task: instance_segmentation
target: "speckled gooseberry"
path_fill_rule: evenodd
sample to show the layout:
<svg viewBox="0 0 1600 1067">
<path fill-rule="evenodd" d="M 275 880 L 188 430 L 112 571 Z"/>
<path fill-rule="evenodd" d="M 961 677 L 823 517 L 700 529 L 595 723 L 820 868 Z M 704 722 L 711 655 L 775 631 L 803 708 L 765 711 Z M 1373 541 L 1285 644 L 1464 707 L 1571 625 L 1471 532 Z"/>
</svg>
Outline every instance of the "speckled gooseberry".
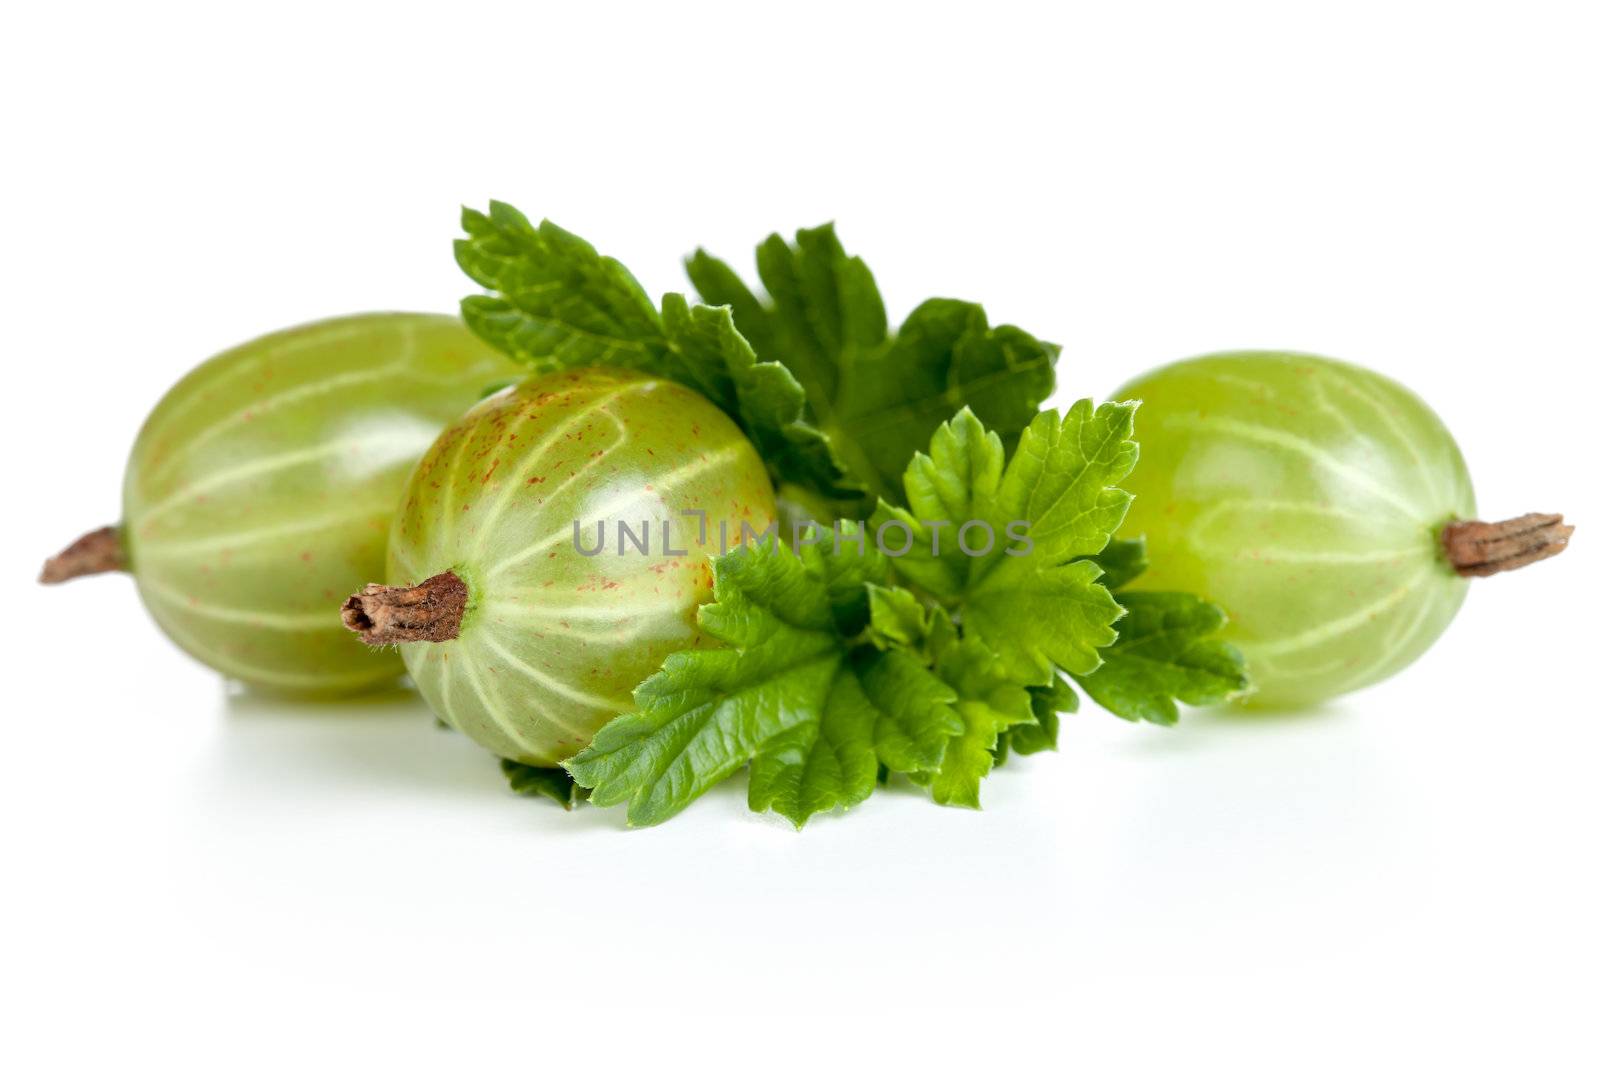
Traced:
<svg viewBox="0 0 1600 1067">
<path fill-rule="evenodd" d="M 1572 531 L 1558 515 L 1529 515 L 1499 523 L 1476 522 L 1474 492 L 1460 449 L 1438 416 L 1415 394 L 1387 377 L 1349 363 L 1295 352 L 1231 352 L 1178 361 L 1121 387 L 1118 397 L 1143 401 L 1137 416 L 1140 462 L 1124 485 L 1136 495 L 1121 535 L 1147 537 L 1151 565 L 1136 585 L 1196 592 L 1218 603 L 1231 616 L 1225 634 L 1244 654 L 1255 686 L 1250 703 L 1286 706 L 1314 703 L 1377 682 L 1411 664 L 1444 632 L 1466 595 L 1469 577 L 1486 576 L 1549 557 L 1563 550 Z"/>
<path fill-rule="evenodd" d="M 254 685 L 300 696 L 334 696 L 391 682 L 404 671 L 399 656 L 356 646 L 341 629 L 337 609 L 350 588 L 383 564 L 389 524 L 406 475 L 440 430 L 496 383 L 516 377 L 515 366 L 474 337 L 456 317 L 413 313 L 374 313 L 327 320 L 274 333 L 223 352 L 184 376 L 159 402 L 137 436 L 125 475 L 122 522 L 87 535 L 46 564 L 41 580 L 51 584 L 89 573 L 127 569 L 152 617 L 179 646 L 221 673 Z"/>
<path fill-rule="evenodd" d="M 389 539 L 388 585 L 369 585 L 345 604 L 345 623 L 371 644 L 399 643 L 412 679 L 441 719 L 506 759 L 548 768 L 583 749 L 602 724 L 634 707 L 629 694 L 672 653 L 704 643 L 695 623 L 697 608 L 711 598 L 711 558 L 775 522 L 774 496 L 763 462 L 735 424 L 697 391 L 631 371 L 589 368 L 535 378 L 482 401 L 438 438 L 411 475 Z"/>
</svg>

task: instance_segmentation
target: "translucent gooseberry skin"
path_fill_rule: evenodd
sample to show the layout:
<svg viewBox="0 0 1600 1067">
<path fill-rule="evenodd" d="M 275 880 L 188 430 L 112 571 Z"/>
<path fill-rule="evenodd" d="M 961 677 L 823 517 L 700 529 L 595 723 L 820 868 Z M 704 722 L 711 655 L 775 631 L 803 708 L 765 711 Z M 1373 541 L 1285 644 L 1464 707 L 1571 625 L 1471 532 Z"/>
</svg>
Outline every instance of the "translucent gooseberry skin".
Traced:
<svg viewBox="0 0 1600 1067">
<path fill-rule="evenodd" d="M 1475 517 L 1474 493 L 1460 450 L 1441 420 L 1419 397 L 1389 378 L 1348 363 L 1307 354 L 1246 351 L 1207 355 L 1172 364 L 1122 386 L 1117 397 L 1143 401 L 1135 420 L 1141 458 L 1125 485 L 1136 496 L 1120 536 L 1145 536 L 1152 565 L 1135 586 L 1192 591 L 1218 603 L 1230 615 L 1225 634 L 1245 655 L 1254 688 L 1245 703 L 1287 707 L 1317 703 L 1390 677 L 1419 657 L 1444 631 L 1464 600 L 1468 583 L 1443 560 L 1439 532 L 1451 520 Z"/>
<path fill-rule="evenodd" d="M 388 582 L 408 586 L 449 570 L 468 586 L 468 604 L 456 640 L 402 645 L 406 666 L 423 695 L 442 719 L 503 758 L 548 767 L 582 750 L 603 723 L 634 708 L 630 693 L 671 654 L 705 642 L 695 624 L 697 608 L 711 599 L 711 557 L 742 542 L 746 529 L 763 532 L 776 515 L 773 493 L 762 459 L 731 420 L 696 391 L 629 371 L 589 368 L 532 379 L 483 401 L 441 436 L 412 474 L 390 538 Z M 648 552 L 629 540 L 619 555 L 617 519 L 636 534 L 648 527 Z M 584 550 L 593 551 L 603 526 L 604 548 L 587 557 L 574 544 L 574 522 L 580 525 Z M 683 516 L 684 509 L 705 510 L 705 543 L 699 516 Z"/>
<path fill-rule="evenodd" d="M 268 690 L 305 698 L 339 696 L 390 683 L 404 672 L 399 655 L 353 643 L 339 621 L 339 603 L 384 564 L 388 528 L 408 473 L 439 432 L 492 386 L 515 376 L 515 366 L 474 337 L 456 317 L 413 313 L 373 313 L 326 320 L 266 335 L 209 359 L 179 381 L 160 401 L 138 434 L 126 472 L 120 538 L 141 598 L 161 628 L 188 654 L 228 676 Z"/>
</svg>

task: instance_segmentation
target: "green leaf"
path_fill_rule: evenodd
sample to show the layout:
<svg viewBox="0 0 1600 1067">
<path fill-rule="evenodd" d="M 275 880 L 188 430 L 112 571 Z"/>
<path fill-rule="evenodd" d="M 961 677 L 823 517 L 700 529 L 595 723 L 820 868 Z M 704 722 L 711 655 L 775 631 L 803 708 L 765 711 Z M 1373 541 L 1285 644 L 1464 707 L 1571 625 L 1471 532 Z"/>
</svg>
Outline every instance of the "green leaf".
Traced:
<svg viewBox="0 0 1600 1067">
<path fill-rule="evenodd" d="M 928 621 L 925 607 L 908 588 L 873 585 L 868 587 L 871 632 L 876 644 L 883 648 L 899 647 L 916 650 L 921 648 L 928 635 Z"/>
<path fill-rule="evenodd" d="M 835 677 L 819 715 L 806 717 L 796 729 L 779 736 L 753 755 L 748 801 L 752 810 L 774 810 L 802 827 L 812 814 L 859 803 L 873 792 L 880 764 L 892 771 L 913 773 L 938 764 L 959 724 L 950 714 L 950 693 L 916 660 L 903 652 L 854 651 Z"/>
<path fill-rule="evenodd" d="M 872 522 L 876 528 L 898 521 L 911 531 L 910 550 L 894 559 L 895 571 L 937 597 L 951 602 L 961 597 L 974 573 L 974 558 L 960 549 L 961 527 L 969 521 L 992 524 L 998 518 L 993 504 L 1005 465 L 1005 449 L 998 435 L 987 431 L 971 409 L 964 409 L 933 433 L 928 454 L 914 454 L 903 477 L 906 498 L 910 500 L 911 512 L 880 501 Z M 884 531 L 885 545 L 892 551 L 899 547 L 898 532 Z M 1004 552 L 1004 523 L 1000 523 L 993 551 Z"/>
<path fill-rule="evenodd" d="M 778 358 L 790 366 L 809 394 L 824 403 L 838 394 L 842 372 L 854 353 L 880 345 L 887 337 L 886 313 L 873 276 L 860 258 L 846 255 L 830 223 L 798 232 L 793 246 L 774 233 L 757 248 L 757 271 L 772 300 L 771 319 L 783 353 Z"/>
<path fill-rule="evenodd" d="M 872 523 L 887 544 L 896 535 L 887 528 L 900 523 L 911 531 L 909 551 L 893 559 L 895 572 L 952 606 L 965 633 L 980 638 L 996 654 L 1009 677 L 1024 685 L 1049 685 L 1058 668 L 1087 675 L 1101 663 L 1099 651 L 1117 638 L 1113 625 L 1122 613 L 1091 557 L 1105 549 L 1132 499 L 1115 485 L 1130 471 L 1138 455 L 1131 438 L 1133 403 L 1093 405 L 1085 399 L 1064 413 L 1041 412 L 1021 435 L 1015 455 L 1005 464 L 1003 443 L 968 409 L 935 431 L 928 455 L 914 456 L 904 477 L 909 510 L 880 502 Z"/>
<path fill-rule="evenodd" d="M 1247 678 L 1241 653 L 1216 637 L 1227 619 L 1219 608 L 1195 596 L 1186 593 L 1122 592 L 1117 597 L 1127 612 L 1117 623 L 1118 641 L 1104 653 L 1104 662 L 1092 673 L 1073 676 L 1088 696 L 1106 709 L 1125 719 L 1171 725 L 1178 720 L 1177 701 L 1196 706 L 1218 702 L 1246 688 Z"/>
<path fill-rule="evenodd" d="M 587 791 L 578 786 L 568 772 L 561 768 L 535 767 L 503 758 L 499 764 L 511 788 L 519 794 L 530 796 L 542 796 L 554 800 L 570 811 L 576 801 L 587 795 Z"/>
<path fill-rule="evenodd" d="M 659 312 L 626 267 L 547 220 L 535 226 L 511 205 L 493 201 L 487 213 L 464 208 L 461 222 L 467 236 L 455 242 L 456 259 L 464 271 L 490 293 L 465 297 L 460 308 L 465 321 L 480 337 L 540 374 L 589 364 L 627 368 L 673 380 L 702 392 L 740 425 L 781 478 L 810 486 L 836 487 L 846 478 L 820 429 L 805 423 L 806 393 L 788 369 L 776 362 L 760 362 L 725 308 L 691 307 L 681 294 L 665 294 Z"/>
<path fill-rule="evenodd" d="M 936 802 L 978 808 L 980 780 L 1006 757 L 1008 731 L 1038 727 L 1037 701 L 1028 690 L 1008 680 L 997 657 L 977 638 L 962 638 L 945 610 L 935 605 L 930 611 L 907 588 L 870 587 L 872 635 L 881 647 L 899 647 L 915 652 L 926 662 L 932 662 L 938 675 L 958 693 L 955 708 L 963 723 L 960 734 L 952 738 L 937 769 L 913 774 L 913 779 L 929 787 Z M 1053 743 L 1055 720 L 1051 719 L 1051 738 Z"/>
<path fill-rule="evenodd" d="M 982 307 L 958 300 L 930 299 L 915 309 L 892 338 L 888 333 L 883 303 L 871 273 L 860 259 L 847 254 L 829 225 L 799 232 L 793 245 L 773 234 L 757 250 L 757 270 L 769 297 L 758 298 L 725 263 L 699 251 L 687 261 L 689 276 L 704 300 L 730 306 L 736 323 L 762 357 L 784 363 L 804 388 L 814 423 L 822 429 L 851 476 L 834 494 L 842 497 L 858 483 L 871 494 L 900 502 L 900 473 L 937 426 L 968 405 L 1010 444 L 1053 391 L 1058 346 L 1041 342 L 1014 326 L 990 327 Z"/>
<path fill-rule="evenodd" d="M 995 500 L 996 518 L 1021 519 L 1029 523 L 1029 535 L 1035 547 L 1028 557 L 1056 562 L 1101 552 L 1123 520 L 1131 500 L 1130 494 L 1114 486 L 1131 471 L 1137 461 L 1138 447 L 1132 440 L 1132 424 L 1137 402 L 1095 404 L 1080 399 L 1064 413 L 1044 411 L 1031 422 L 1007 468 Z"/>
<path fill-rule="evenodd" d="M 1058 675 L 1054 678 L 1049 686 L 1030 687 L 1029 692 L 1033 721 L 1020 724 L 1007 731 L 1004 738 L 1010 750 L 1024 756 L 1057 748 L 1060 715 L 1075 713 L 1079 705 L 1077 692 Z"/>
<path fill-rule="evenodd" d="M 876 786 L 879 764 L 907 773 L 937 767 L 961 722 L 950 706 L 956 694 L 910 652 L 874 648 L 862 636 L 869 614 L 869 587 L 885 579 L 884 559 L 864 543 L 828 534 L 796 555 L 780 542 L 744 547 L 713 562 L 715 601 L 699 610 L 700 629 L 727 647 L 675 653 L 634 692 L 639 710 L 603 726 L 589 747 L 565 765 L 601 806 L 628 802 L 630 824 L 649 825 L 668 819 L 716 783 L 751 762 L 750 803 L 754 810 L 775 810 L 800 826 L 817 813 L 860 803 Z"/>
<path fill-rule="evenodd" d="M 1008 680 L 997 658 L 976 638 L 957 639 L 948 623 L 936 617 L 934 637 L 937 674 L 958 693 L 954 708 L 962 720 L 962 732 L 950 741 L 937 770 L 915 777 L 928 785 L 934 800 L 941 804 L 978 808 L 980 783 L 995 764 L 1000 736 L 1009 728 L 1035 721 L 1029 691 Z"/>
<path fill-rule="evenodd" d="M 863 480 L 881 496 L 897 499 L 901 472 L 938 426 L 966 406 L 1009 445 L 1028 424 L 1054 389 L 1054 364 L 1060 348 L 1037 340 L 1014 326 L 991 327 L 981 306 L 957 300 L 933 299 L 915 308 L 889 346 L 868 352 L 852 367 L 831 416 L 820 421 L 833 439 L 848 441 L 850 450 L 840 449 L 848 461 L 855 456 L 868 471 Z"/>
<path fill-rule="evenodd" d="M 1094 580 L 1097 572 L 1091 564 L 1079 563 L 1062 566 L 1044 566 L 1031 570 L 1019 565 L 997 569 L 967 595 L 963 612 L 964 628 L 994 645 L 1008 674 L 1025 685 L 1045 684 L 1056 668 L 1086 673 L 1095 669 L 1102 662 L 1098 651 L 1117 639 L 1113 625 L 1123 612 L 1113 597 Z"/>
<path fill-rule="evenodd" d="M 469 236 L 455 242 L 456 261 L 469 276 L 499 297 L 470 297 L 462 303 L 463 319 L 483 338 L 538 372 L 591 363 L 642 368 L 654 361 L 652 346 L 660 344 L 660 321 L 643 288 L 618 261 L 598 254 L 590 244 L 547 221 L 536 227 L 511 205 L 493 201 L 487 214 L 464 208 L 461 223 Z"/>
<path fill-rule="evenodd" d="M 1112 539 L 1102 551 L 1090 557 L 1104 572 L 1099 579 L 1108 589 L 1118 590 L 1142 574 L 1149 567 L 1145 540 L 1142 536 L 1132 539 Z"/>
</svg>

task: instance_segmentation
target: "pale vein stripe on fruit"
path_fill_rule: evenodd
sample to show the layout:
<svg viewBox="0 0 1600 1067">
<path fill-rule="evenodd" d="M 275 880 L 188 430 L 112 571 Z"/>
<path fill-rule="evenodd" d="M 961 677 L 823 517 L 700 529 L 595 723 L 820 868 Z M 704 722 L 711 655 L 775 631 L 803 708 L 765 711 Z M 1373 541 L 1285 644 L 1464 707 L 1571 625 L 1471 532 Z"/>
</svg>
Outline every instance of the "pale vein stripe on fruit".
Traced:
<svg viewBox="0 0 1600 1067">
<path fill-rule="evenodd" d="M 482 684 L 471 658 L 462 661 L 462 669 L 468 683 L 485 711 L 509 739 L 520 745 L 523 751 L 554 761 L 554 754 L 545 748 L 532 742 L 516 725 L 511 719 L 502 713 L 495 701 L 491 700 Z"/>
<path fill-rule="evenodd" d="M 330 441 L 309 448 L 288 452 L 268 458 L 241 463 L 189 484 L 182 489 L 151 507 L 138 520 L 141 526 L 148 524 L 157 516 L 227 486 L 256 477 L 324 460 L 348 452 L 362 451 L 388 455 L 397 460 L 413 456 L 426 444 L 416 431 L 404 433 L 393 433 L 365 439 L 358 444 L 348 440 Z"/>
<path fill-rule="evenodd" d="M 572 687 L 563 682 L 540 671 L 512 653 L 486 634 L 481 634 L 477 637 L 497 655 L 531 680 L 552 692 L 576 703 L 614 712 L 626 712 L 634 710 L 633 703 L 610 700 Z M 564 726 L 572 730 L 570 724 L 560 722 Z"/>
<path fill-rule="evenodd" d="M 1253 651 L 1255 655 L 1274 656 L 1303 650 L 1340 636 L 1365 625 L 1401 602 L 1429 576 L 1428 571 L 1418 571 L 1410 580 L 1397 587 L 1375 602 L 1348 614 L 1275 641 L 1256 645 Z"/>
<path fill-rule="evenodd" d="M 254 611 L 201 602 L 145 576 L 140 578 L 139 586 L 142 591 L 188 614 L 224 622 L 251 625 L 287 631 L 336 630 L 343 627 L 336 608 L 313 612 L 287 613 Z"/>
<path fill-rule="evenodd" d="M 702 464 L 683 468 L 652 483 L 651 488 L 635 490 L 606 505 L 607 510 L 601 516 L 582 520 L 584 525 L 618 519 L 628 521 L 627 511 L 643 502 L 659 497 L 700 477 L 711 474 L 742 456 L 746 447 L 743 442 L 737 442 L 719 453 L 714 453 Z M 570 526 L 558 530 L 511 556 L 502 560 L 489 570 L 488 575 L 493 576 L 531 557 L 550 550 L 572 536 Z"/>
<path fill-rule="evenodd" d="M 1409 433 L 1382 400 L 1368 392 L 1363 384 L 1340 372 L 1335 372 L 1334 377 L 1346 386 L 1348 393 L 1361 401 L 1386 425 L 1395 441 L 1409 453 L 1419 473 L 1426 475 L 1431 466 Z"/>
<path fill-rule="evenodd" d="M 462 433 L 457 436 L 446 470 L 442 497 L 434 524 L 436 533 L 433 539 L 436 545 L 451 543 L 452 539 L 445 536 L 456 517 L 454 508 L 456 480 L 461 458 L 466 452 L 472 433 Z"/>
<path fill-rule="evenodd" d="M 675 617 L 678 612 L 655 612 L 643 615 L 623 613 L 597 614 L 584 617 L 574 617 L 562 612 L 536 612 L 525 605 L 497 603 L 483 609 L 488 617 L 506 621 L 534 619 L 543 622 L 553 622 L 559 624 L 542 635 L 547 640 L 568 640 L 578 642 L 585 646 L 602 645 L 624 645 L 634 640 L 650 628 L 649 624 L 652 619 Z M 587 622 L 595 625 L 574 627 L 566 622 L 569 617 L 578 623 Z M 624 621 L 630 625 L 617 626 Z"/>
<path fill-rule="evenodd" d="M 540 511 L 547 509 L 551 503 L 559 498 L 564 491 L 581 482 L 591 469 L 605 462 L 610 453 L 609 448 L 600 455 L 589 458 L 583 465 L 577 468 L 558 486 L 547 497 L 541 498 L 537 506 Z M 475 551 L 482 552 L 482 543 L 487 537 L 492 524 L 486 521 L 480 528 L 478 545 Z M 624 443 L 619 440 L 616 444 Z"/>
<path fill-rule="evenodd" d="M 526 403 L 516 421 L 504 428 L 501 442 L 484 458 L 492 464 L 515 447 L 511 439 L 523 430 L 545 411 L 538 403 Z M 586 415 L 601 405 L 615 393 L 603 395 L 593 403 L 571 413 L 552 429 L 546 431 L 547 439 L 536 451 L 531 461 L 537 462 L 573 421 Z M 586 398 L 591 396 L 599 389 L 598 385 L 578 388 L 564 395 L 569 399 Z M 519 465 L 517 482 L 528 473 L 528 463 Z"/>
<path fill-rule="evenodd" d="M 592 457 L 586 469 L 603 459 L 605 454 L 626 442 L 628 436 L 626 428 L 615 414 L 600 409 L 628 389 L 641 383 L 630 384 L 604 394 L 592 403 L 570 414 L 553 428 L 545 430 L 545 439 L 511 474 L 481 521 L 476 546 L 480 548 L 499 518 L 531 473 L 555 445 L 561 442 L 564 432 L 576 422 L 598 412 L 608 417 L 618 432 L 618 438 L 604 448 L 600 457 Z M 497 451 L 503 452 L 511 445 L 508 439 Z"/>
<path fill-rule="evenodd" d="M 1219 517 L 1230 512 L 1286 512 L 1301 513 L 1329 519 L 1343 519 L 1369 524 L 1376 518 L 1382 518 L 1396 525 L 1410 529 L 1414 528 L 1408 516 L 1395 516 L 1385 513 L 1357 512 L 1308 501 L 1281 500 L 1258 498 L 1245 498 L 1220 501 L 1210 506 L 1195 519 L 1196 526 L 1203 523 L 1209 525 L 1221 521 Z"/>
<path fill-rule="evenodd" d="M 541 700 L 535 712 L 544 726 L 556 728 L 575 740 L 585 737 L 585 731 L 555 712 L 549 700 Z M 491 669 L 490 673 L 494 675 L 495 680 L 492 687 L 497 695 L 505 698 L 507 685 L 514 681 L 501 671 Z M 512 706 L 525 706 L 529 704 L 528 696 L 514 692 L 508 703 Z M 550 749 L 539 748 L 539 754 L 556 762 L 560 758 Z M 516 660 L 505 656 L 502 650 L 490 650 L 513 666 L 521 666 Z"/>
<path fill-rule="evenodd" d="M 1349 414 L 1337 404 L 1329 393 L 1323 378 L 1312 376 L 1309 383 L 1316 399 L 1318 408 L 1332 417 L 1349 436 L 1355 439 L 1363 439 L 1370 436 L 1355 425 Z"/>
<path fill-rule="evenodd" d="M 1412 640 L 1421 627 L 1434 613 L 1434 602 L 1429 597 L 1419 597 L 1409 622 L 1397 622 L 1390 635 L 1384 642 L 1384 651 L 1382 655 L 1363 669 L 1345 679 L 1344 684 L 1350 691 L 1374 679 L 1381 677 L 1390 664 L 1407 651 Z"/>
<path fill-rule="evenodd" d="M 382 367 L 334 375 L 287 389 L 258 402 L 230 412 L 192 436 L 180 446 L 163 458 L 163 463 L 171 463 L 205 443 L 241 425 L 247 414 L 253 419 L 270 412 L 274 412 L 306 400 L 314 399 L 353 386 L 366 384 L 393 377 L 405 377 L 404 371 L 392 366 Z"/>
<path fill-rule="evenodd" d="M 498 599 L 484 607 L 492 613 L 505 613 L 527 618 L 536 618 L 557 621 L 572 619 L 590 619 L 616 622 L 677 614 L 679 609 L 675 607 L 646 613 L 641 613 L 618 607 L 588 603 L 566 605 L 545 600 L 535 604 L 528 604 L 506 599 Z M 505 590 L 509 593 L 524 592 L 531 596 L 539 597 L 539 590 Z"/>
<path fill-rule="evenodd" d="M 1226 373 L 1216 373 L 1210 376 L 1214 382 L 1231 384 L 1241 386 L 1248 392 L 1257 393 L 1270 398 L 1275 398 L 1278 394 L 1276 389 L 1264 382 L 1254 380 L 1244 376 Z"/>
<path fill-rule="evenodd" d="M 164 558 L 226 550 L 230 551 L 275 540 L 292 538 L 308 533 L 330 530 L 348 524 L 388 518 L 389 508 L 339 513 L 298 522 L 288 522 L 266 527 L 253 527 L 243 531 L 175 541 L 154 540 L 140 543 L 137 549 L 138 558 Z"/>
<path fill-rule="evenodd" d="M 1361 489 L 1376 498 L 1386 502 L 1397 511 L 1423 523 L 1429 522 L 1407 502 L 1357 468 L 1351 466 L 1293 434 L 1268 427 L 1254 425 L 1227 417 L 1187 415 L 1173 416 L 1172 422 L 1197 430 L 1222 433 L 1243 439 L 1271 445 L 1299 454 L 1338 476 L 1348 484 Z"/>
<path fill-rule="evenodd" d="M 331 332 L 322 332 L 315 327 L 309 328 L 307 334 L 290 341 L 275 341 L 247 359 L 230 367 L 214 379 L 201 385 L 180 400 L 164 413 L 158 412 L 159 421 L 150 428 L 158 432 L 188 413 L 189 409 L 207 400 L 214 391 L 225 383 L 259 369 L 267 361 L 292 355 L 304 349 L 340 342 L 356 335 L 373 332 L 374 324 L 369 321 L 352 324 L 342 329 Z M 263 344 L 259 340 L 248 344 Z"/>
<path fill-rule="evenodd" d="M 1247 562 L 1269 564 L 1353 565 L 1395 563 L 1422 557 L 1432 557 L 1435 551 L 1431 546 L 1424 544 L 1411 547 L 1347 551 L 1329 550 L 1307 550 L 1277 547 L 1255 550 L 1248 547 L 1228 548 L 1214 545 L 1209 538 L 1201 534 L 1201 523 L 1197 522 L 1191 529 L 1190 542 L 1197 554 L 1229 558 Z M 1237 536 L 1230 536 L 1228 540 L 1235 540 Z"/>
<path fill-rule="evenodd" d="M 450 695 L 452 681 L 449 653 L 440 653 L 435 657 L 426 658 L 423 663 L 432 665 L 437 676 L 437 680 L 440 706 L 437 710 L 444 718 L 448 724 L 459 732 L 464 732 L 457 716 L 454 711 Z"/>
<path fill-rule="evenodd" d="M 538 712 L 545 720 L 568 736 L 576 740 L 586 736 L 586 732 L 553 710 L 553 702 L 547 698 L 539 703 Z M 518 668 L 523 666 L 516 658 L 509 655 L 502 648 L 496 647 L 490 650 L 508 664 Z M 553 754 L 539 749 L 541 754 L 554 761 Z"/>
</svg>

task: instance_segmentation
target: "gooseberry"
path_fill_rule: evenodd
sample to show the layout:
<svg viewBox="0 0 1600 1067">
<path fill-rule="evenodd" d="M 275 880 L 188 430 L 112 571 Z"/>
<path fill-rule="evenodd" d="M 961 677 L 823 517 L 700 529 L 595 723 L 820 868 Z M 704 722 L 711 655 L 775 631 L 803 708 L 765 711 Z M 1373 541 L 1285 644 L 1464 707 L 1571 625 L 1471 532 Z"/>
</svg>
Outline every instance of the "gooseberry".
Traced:
<svg viewBox="0 0 1600 1067">
<path fill-rule="evenodd" d="M 1221 605 L 1231 617 L 1223 635 L 1244 653 L 1255 688 L 1248 701 L 1268 706 L 1314 703 L 1380 681 L 1413 662 L 1442 634 L 1464 600 L 1470 577 L 1494 574 L 1560 553 L 1572 531 L 1558 515 L 1529 515 L 1499 523 L 1477 522 L 1472 484 L 1458 446 L 1438 416 L 1415 394 L 1387 377 L 1348 363 L 1307 354 L 1233 351 L 1171 363 L 1120 388 L 1118 397 L 1143 401 L 1136 418 L 1141 460 L 1123 485 L 1136 495 L 1121 535 L 1146 537 L 1151 564 L 1134 587 L 1192 591 Z"/>
<path fill-rule="evenodd" d="M 532 379 L 480 402 L 438 438 L 409 479 L 389 537 L 388 585 L 369 584 L 343 607 L 344 622 L 370 645 L 398 644 L 417 687 L 442 720 L 507 760 L 548 768 L 582 750 L 602 724 L 634 707 L 629 694 L 671 654 L 705 642 L 695 625 L 696 609 L 712 597 L 711 557 L 765 532 L 777 516 L 764 463 L 733 422 L 696 390 L 627 370 L 590 367 Z"/>
<path fill-rule="evenodd" d="M 332 319 L 270 334 L 213 357 L 185 376 L 160 400 L 137 436 L 125 476 L 122 521 L 85 536 L 47 563 L 40 579 L 49 584 L 92 573 L 126 569 L 156 623 L 184 650 L 225 675 L 265 688 L 303 696 L 337 695 L 369 688 L 399 677 L 404 665 L 393 653 L 374 654 L 352 643 L 339 627 L 338 607 L 349 588 L 383 564 L 389 522 L 407 473 L 441 429 L 496 383 L 515 377 L 515 366 L 473 336 L 456 317 L 429 314 L 376 313 Z"/>
</svg>

